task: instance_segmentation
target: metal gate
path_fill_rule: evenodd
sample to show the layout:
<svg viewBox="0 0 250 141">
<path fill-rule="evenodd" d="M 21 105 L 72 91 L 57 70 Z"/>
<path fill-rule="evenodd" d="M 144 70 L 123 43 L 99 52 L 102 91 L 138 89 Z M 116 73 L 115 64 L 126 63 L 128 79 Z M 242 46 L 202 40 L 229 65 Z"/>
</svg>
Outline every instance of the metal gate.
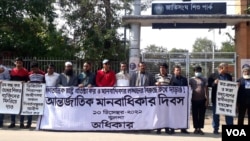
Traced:
<svg viewBox="0 0 250 141">
<path fill-rule="evenodd" d="M 164 62 L 168 63 L 169 67 L 169 73 L 172 73 L 173 68 L 176 64 L 177 65 L 181 66 L 182 70 L 182 74 L 188 78 L 194 76 L 193 69 L 197 64 L 203 68 L 203 76 L 207 77 L 212 73 L 217 71 L 217 66 L 221 63 L 223 62 L 229 64 L 229 73 L 233 76 L 234 80 L 237 80 L 237 60 L 236 62 L 237 56 L 235 52 L 196 52 L 192 53 L 188 52 L 184 52 L 180 53 L 181 52 L 177 52 L 161 53 L 163 52 L 155 53 L 150 52 L 148 53 L 143 53 L 142 56 L 142 61 L 146 63 L 148 69 L 151 73 L 155 74 L 159 72 L 159 68 L 158 64 L 162 62 Z"/>
</svg>

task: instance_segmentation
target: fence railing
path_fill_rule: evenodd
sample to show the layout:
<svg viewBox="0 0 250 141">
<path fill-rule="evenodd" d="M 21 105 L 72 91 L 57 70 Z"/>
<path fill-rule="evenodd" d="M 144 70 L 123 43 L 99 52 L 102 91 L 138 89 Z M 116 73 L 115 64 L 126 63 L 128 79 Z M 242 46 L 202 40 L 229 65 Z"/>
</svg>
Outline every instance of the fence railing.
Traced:
<svg viewBox="0 0 250 141">
<path fill-rule="evenodd" d="M 50 64 L 52 64 L 56 66 L 55 71 L 59 73 L 63 72 L 64 68 L 64 65 L 66 61 L 70 61 L 72 62 L 74 71 L 78 74 L 82 71 L 83 65 L 84 62 L 88 60 L 75 59 L 76 58 L 70 59 L 62 58 L 44 57 L 23 57 L 24 65 L 25 68 L 29 70 L 30 70 L 30 66 L 31 62 L 35 61 L 38 62 L 39 66 L 40 69 L 46 72 L 47 66 Z M 3 66 L 4 64 L 7 68 L 11 69 L 16 66 L 15 65 L 14 63 L 16 57 L 4 57 L 3 60 Z M 94 72 L 101 68 L 102 68 L 102 60 L 98 61 L 93 61 L 89 60 L 92 64 L 92 71 Z M 120 67 L 119 66 L 120 61 L 110 61 L 111 68 L 116 72 L 118 72 Z"/>
</svg>

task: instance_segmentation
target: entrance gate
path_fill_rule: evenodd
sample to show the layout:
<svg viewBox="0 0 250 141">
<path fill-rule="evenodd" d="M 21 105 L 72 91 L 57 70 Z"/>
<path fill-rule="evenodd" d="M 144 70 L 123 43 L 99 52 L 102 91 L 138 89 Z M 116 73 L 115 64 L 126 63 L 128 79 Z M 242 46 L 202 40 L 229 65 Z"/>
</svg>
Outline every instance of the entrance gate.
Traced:
<svg viewBox="0 0 250 141">
<path fill-rule="evenodd" d="M 198 65 L 202 67 L 203 71 L 203 76 L 208 77 L 211 73 L 216 72 L 217 69 L 216 69 L 219 64 L 223 62 L 229 64 L 229 73 L 233 76 L 234 80 L 237 80 L 237 60 L 236 62 L 237 57 L 235 52 L 214 52 L 216 53 L 210 52 L 197 52 L 193 53 L 187 52 L 180 53 L 175 52 L 163 53 L 155 53 L 150 52 L 152 53 L 143 53 L 142 56 L 142 61 L 146 63 L 147 64 L 147 68 L 150 72 L 154 74 L 159 73 L 159 68 L 158 64 L 164 62 L 166 62 L 169 66 L 169 73 L 172 73 L 173 68 L 176 64 L 177 65 L 181 66 L 182 70 L 182 74 L 188 78 L 194 76 L 193 69 L 196 65 Z"/>
</svg>

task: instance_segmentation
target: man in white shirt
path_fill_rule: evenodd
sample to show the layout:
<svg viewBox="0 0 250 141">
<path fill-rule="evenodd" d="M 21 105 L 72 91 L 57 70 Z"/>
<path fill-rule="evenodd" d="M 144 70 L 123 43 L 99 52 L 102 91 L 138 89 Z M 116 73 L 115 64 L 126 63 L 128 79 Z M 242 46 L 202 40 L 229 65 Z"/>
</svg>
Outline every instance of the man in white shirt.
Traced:
<svg viewBox="0 0 250 141">
<path fill-rule="evenodd" d="M 47 73 L 45 74 L 45 78 L 46 86 L 51 86 L 52 87 L 56 86 L 56 83 L 59 76 L 59 74 L 54 71 L 55 67 L 53 64 L 49 64 L 47 68 Z"/>
<path fill-rule="evenodd" d="M 128 72 L 127 71 L 127 63 L 125 62 L 121 62 L 120 65 L 120 72 L 116 74 L 116 86 L 129 86 L 130 77 Z"/>
</svg>

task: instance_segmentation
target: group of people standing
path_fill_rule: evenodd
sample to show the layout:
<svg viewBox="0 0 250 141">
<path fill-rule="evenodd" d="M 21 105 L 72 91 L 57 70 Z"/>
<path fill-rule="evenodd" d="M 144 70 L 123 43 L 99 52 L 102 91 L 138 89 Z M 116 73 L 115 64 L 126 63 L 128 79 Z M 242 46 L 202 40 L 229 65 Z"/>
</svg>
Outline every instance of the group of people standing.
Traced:
<svg viewBox="0 0 250 141">
<path fill-rule="evenodd" d="M 191 105 L 194 134 L 205 134 L 202 130 L 204 127 L 205 115 L 209 100 L 208 87 L 212 87 L 212 98 L 213 122 L 214 134 L 219 134 L 219 115 L 215 113 L 216 107 L 216 94 L 218 82 L 220 80 L 232 81 L 232 77 L 228 72 L 228 65 L 225 63 L 221 63 L 218 67 L 218 72 L 214 73 L 207 79 L 202 76 L 202 69 L 199 65 L 194 68 L 194 76 L 188 79 L 181 74 L 181 67 L 177 65 L 173 67 L 172 75 L 168 73 L 168 65 L 162 62 L 159 66 L 159 73 L 154 75 L 146 70 L 146 63 L 142 62 L 139 62 L 137 71 L 129 74 L 127 70 L 127 62 L 120 62 L 120 70 L 117 74 L 111 69 L 109 60 L 105 58 L 102 62 L 102 68 L 96 71 L 96 73 L 91 71 L 92 63 L 87 61 L 83 63 L 83 71 L 78 75 L 74 73 L 72 62 L 65 62 L 65 67 L 63 72 L 59 74 L 60 73 L 55 72 L 55 66 L 52 64 L 48 64 L 46 73 L 39 69 L 39 66 L 37 62 L 32 62 L 30 71 L 23 67 L 23 62 L 22 58 L 15 58 L 15 67 L 8 71 L 7 68 L 2 65 L 2 58 L 0 58 L 0 80 L 20 81 L 34 83 L 44 83 L 48 86 L 54 86 L 58 87 L 62 86 L 93 87 L 103 87 L 126 86 L 134 87 L 139 86 L 190 86 L 192 90 L 192 94 Z M 248 109 L 248 124 L 250 124 L 250 66 L 245 66 L 243 69 L 243 76 L 238 80 L 239 84 L 238 103 L 239 112 L 238 119 L 238 124 L 243 124 L 245 113 Z M 20 128 L 30 128 L 32 123 L 32 116 L 27 116 L 28 121 L 25 127 L 24 124 L 24 116 L 20 115 Z M 16 127 L 15 115 L 11 115 L 11 124 L 7 127 L 12 128 Z M 233 117 L 226 116 L 226 124 L 231 125 L 233 124 Z M 174 134 L 176 129 L 164 128 L 167 134 Z M 3 114 L 0 114 L 0 127 L 3 127 Z M 181 129 L 181 133 L 190 134 L 186 129 Z M 161 129 L 157 129 L 156 133 L 161 135 Z"/>
</svg>

